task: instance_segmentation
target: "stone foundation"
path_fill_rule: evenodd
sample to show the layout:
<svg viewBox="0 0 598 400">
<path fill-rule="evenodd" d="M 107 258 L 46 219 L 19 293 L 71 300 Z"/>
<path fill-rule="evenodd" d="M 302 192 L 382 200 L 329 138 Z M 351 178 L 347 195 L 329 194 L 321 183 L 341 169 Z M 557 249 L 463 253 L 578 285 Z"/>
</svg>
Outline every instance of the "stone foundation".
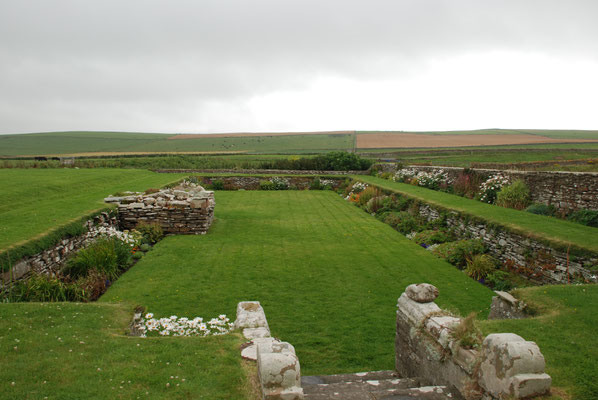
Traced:
<svg viewBox="0 0 598 400">
<path fill-rule="evenodd" d="M 172 189 L 164 189 L 152 194 L 135 193 L 124 197 L 109 197 L 105 199 L 106 203 L 118 203 L 118 215 L 120 227 L 124 230 L 132 230 L 140 223 L 156 224 L 160 225 L 166 234 L 203 234 L 207 232 L 213 221 L 215 202 L 213 192 L 204 190 L 201 186 L 190 184 Z"/>
</svg>

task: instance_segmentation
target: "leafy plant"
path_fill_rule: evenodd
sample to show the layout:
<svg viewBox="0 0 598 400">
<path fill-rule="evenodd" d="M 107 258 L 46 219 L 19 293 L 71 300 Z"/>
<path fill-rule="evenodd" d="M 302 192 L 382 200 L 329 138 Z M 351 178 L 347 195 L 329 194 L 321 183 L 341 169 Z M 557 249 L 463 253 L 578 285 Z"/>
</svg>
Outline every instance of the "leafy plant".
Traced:
<svg viewBox="0 0 598 400">
<path fill-rule="evenodd" d="M 146 252 L 150 250 L 151 248 L 150 244 L 146 243 L 144 243 L 139 246 L 139 250 Z"/>
<path fill-rule="evenodd" d="M 495 290 L 503 291 L 507 291 L 512 290 L 514 286 L 510 279 L 509 280 L 510 275 L 508 272 L 500 270 L 495 270 L 489 273 L 488 273 L 485 279 L 485 283 Z"/>
<path fill-rule="evenodd" d="M 404 234 L 407 234 L 412 232 L 421 230 L 421 227 L 423 223 L 420 219 L 405 211 L 399 212 L 391 212 L 386 215 L 384 222 L 390 225 L 398 231 Z"/>
<path fill-rule="evenodd" d="M 130 246 L 115 238 L 101 238 L 86 248 L 79 251 L 71 258 L 67 262 L 62 272 L 74 279 L 87 276 L 90 271 L 94 270 L 109 277 L 110 279 L 114 279 L 120 274 L 121 270 L 126 268 L 129 264 L 131 257 L 131 251 Z"/>
<path fill-rule="evenodd" d="M 477 171 L 466 168 L 459 173 L 459 174 L 455 179 L 452 185 L 453 193 L 462 196 L 470 198 L 474 198 L 479 191 L 481 185 L 485 180 L 483 176 Z"/>
<path fill-rule="evenodd" d="M 210 186 L 212 190 L 224 190 L 224 184 L 222 180 L 213 180 Z"/>
<path fill-rule="evenodd" d="M 482 342 L 482 334 L 476 323 L 476 315 L 473 311 L 465 318 L 461 319 L 461 322 L 452 329 L 451 335 L 458 343 L 462 347 L 468 349 L 473 349 L 479 347 Z"/>
<path fill-rule="evenodd" d="M 433 251 L 433 253 L 461 269 L 465 267 L 467 260 L 471 258 L 475 255 L 484 253 L 485 249 L 483 243 L 480 239 L 471 239 L 467 240 L 462 240 L 451 242 L 443 243 L 439 245 Z"/>
<path fill-rule="evenodd" d="M 590 210 L 578 210 L 573 213 L 568 217 L 571 221 L 579 223 L 588 226 L 594 227 L 598 227 L 598 211 Z"/>
<path fill-rule="evenodd" d="M 496 204 L 500 206 L 521 210 L 527 207 L 531 203 L 531 198 L 529 190 L 525 183 L 521 180 L 516 180 L 511 184 L 502 188 L 497 194 L 496 200 Z"/>
<path fill-rule="evenodd" d="M 368 186 L 362 191 L 361 192 L 359 198 L 359 203 L 361 206 L 365 206 L 370 200 L 376 197 L 380 196 L 380 190 L 377 188 L 373 186 Z"/>
<path fill-rule="evenodd" d="M 529 206 L 524 210 L 526 211 L 538 215 L 555 216 L 556 212 L 556 208 L 552 205 L 548 205 L 540 203 L 534 203 Z"/>
<path fill-rule="evenodd" d="M 464 271 L 470 277 L 476 280 L 480 280 L 483 279 L 496 268 L 496 262 L 490 255 L 486 254 L 476 254 L 471 258 L 466 261 L 466 267 Z"/>
<path fill-rule="evenodd" d="M 430 245 L 444 243 L 453 240 L 453 236 L 450 232 L 443 230 L 425 230 L 420 232 L 419 232 L 414 236 L 413 240 L 417 243 L 421 245 L 422 244 Z"/>
<path fill-rule="evenodd" d="M 57 278 L 39 274 L 35 274 L 28 278 L 16 282 L 11 290 L 8 294 L 10 302 L 28 302 L 32 301 L 45 302 L 70 301 L 86 301 L 85 291 L 76 284 L 64 282 Z"/>
<path fill-rule="evenodd" d="M 164 232 L 162 228 L 159 223 L 155 223 L 139 222 L 136 227 L 135 230 L 141 233 L 144 239 L 151 244 L 154 244 L 161 240 L 164 236 Z"/>
</svg>

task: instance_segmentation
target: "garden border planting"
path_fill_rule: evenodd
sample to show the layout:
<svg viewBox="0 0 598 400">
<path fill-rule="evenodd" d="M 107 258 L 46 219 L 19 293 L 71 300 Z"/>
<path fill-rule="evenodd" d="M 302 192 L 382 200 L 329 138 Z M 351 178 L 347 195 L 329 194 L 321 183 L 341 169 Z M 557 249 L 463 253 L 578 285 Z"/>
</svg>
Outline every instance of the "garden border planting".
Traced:
<svg viewBox="0 0 598 400">
<path fill-rule="evenodd" d="M 598 267 L 598 245 L 596 241 L 585 243 L 569 241 L 571 231 L 577 232 L 577 237 L 586 240 L 596 235 L 595 228 L 588 227 L 547 217 L 495 206 L 464 198 L 423 188 L 372 177 L 353 177 L 374 186 L 418 201 L 417 212 L 429 221 L 442 219 L 462 237 L 472 237 L 481 239 L 495 257 L 507 263 L 512 263 L 515 271 L 535 281 L 542 283 L 566 283 L 576 279 L 586 282 L 598 282 L 594 269 Z M 549 226 L 550 236 L 537 229 Z M 540 261 L 530 263 L 530 260 L 537 260 L 539 255 L 545 255 Z"/>
</svg>

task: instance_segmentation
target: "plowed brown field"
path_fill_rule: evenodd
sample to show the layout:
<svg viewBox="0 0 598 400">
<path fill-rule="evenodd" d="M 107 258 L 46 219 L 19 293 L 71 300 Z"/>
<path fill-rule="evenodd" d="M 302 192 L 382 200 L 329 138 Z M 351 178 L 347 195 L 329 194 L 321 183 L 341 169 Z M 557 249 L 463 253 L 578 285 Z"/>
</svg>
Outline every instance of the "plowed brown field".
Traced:
<svg viewBox="0 0 598 400">
<path fill-rule="evenodd" d="M 468 135 L 455 135 L 445 134 L 439 135 L 404 133 L 374 133 L 370 134 L 357 134 L 356 147 L 363 149 L 396 148 L 423 148 L 446 147 L 480 146 L 503 145 L 539 144 L 546 143 L 579 143 L 598 142 L 598 140 L 586 139 L 556 139 L 534 135 L 528 135 L 524 134 L 516 135 L 478 135 L 474 134 Z"/>
</svg>

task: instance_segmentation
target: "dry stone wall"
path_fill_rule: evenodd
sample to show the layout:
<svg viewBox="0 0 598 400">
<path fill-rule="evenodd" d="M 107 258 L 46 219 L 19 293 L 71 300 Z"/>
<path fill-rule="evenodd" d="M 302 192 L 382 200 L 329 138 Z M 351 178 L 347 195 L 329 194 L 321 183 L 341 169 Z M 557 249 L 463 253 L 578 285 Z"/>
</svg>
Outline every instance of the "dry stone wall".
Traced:
<svg viewBox="0 0 598 400">
<path fill-rule="evenodd" d="M 502 261 L 530 279 L 539 283 L 567 283 L 571 280 L 594 282 L 598 282 L 598 278 L 595 271 L 598 266 L 598 254 L 586 253 L 582 255 L 573 252 L 568 256 L 566 250 L 559 250 L 538 240 L 514 232 L 501 227 L 491 225 L 483 221 L 470 219 L 466 216 L 455 212 L 448 212 L 427 204 L 421 204 L 418 213 L 429 221 L 440 219 L 442 214 L 446 215 L 446 223 L 460 238 L 474 238 L 482 240 L 492 256 Z"/>
<path fill-rule="evenodd" d="M 124 230 L 134 229 L 140 223 L 158 223 L 166 234 L 206 234 L 213 221 L 215 201 L 213 192 L 204 190 L 201 186 L 191 183 L 171 189 L 164 189 L 150 194 L 136 193 L 122 197 L 110 197 L 105 199 L 106 202 L 118 204 L 119 226 Z"/>
<path fill-rule="evenodd" d="M 117 218 L 107 212 L 103 212 L 92 220 L 85 221 L 85 226 L 87 230 L 84 234 L 77 236 L 63 239 L 56 245 L 30 257 L 24 258 L 13 266 L 11 270 L 0 275 L 3 282 L 13 281 L 26 278 L 33 273 L 49 274 L 51 275 L 57 273 L 63 265 L 68 256 L 86 246 L 106 229 L 117 225 Z"/>
<path fill-rule="evenodd" d="M 509 177 L 511 181 L 519 179 L 523 180 L 529 188 L 533 202 L 551 205 L 560 210 L 566 211 L 583 209 L 598 210 L 598 173 L 566 172 L 519 171 L 509 170 L 479 169 L 472 169 L 488 177 L 497 173 Z M 453 180 L 462 172 L 464 168 L 427 166 L 408 166 L 416 170 L 430 172 L 442 170 Z"/>
</svg>

